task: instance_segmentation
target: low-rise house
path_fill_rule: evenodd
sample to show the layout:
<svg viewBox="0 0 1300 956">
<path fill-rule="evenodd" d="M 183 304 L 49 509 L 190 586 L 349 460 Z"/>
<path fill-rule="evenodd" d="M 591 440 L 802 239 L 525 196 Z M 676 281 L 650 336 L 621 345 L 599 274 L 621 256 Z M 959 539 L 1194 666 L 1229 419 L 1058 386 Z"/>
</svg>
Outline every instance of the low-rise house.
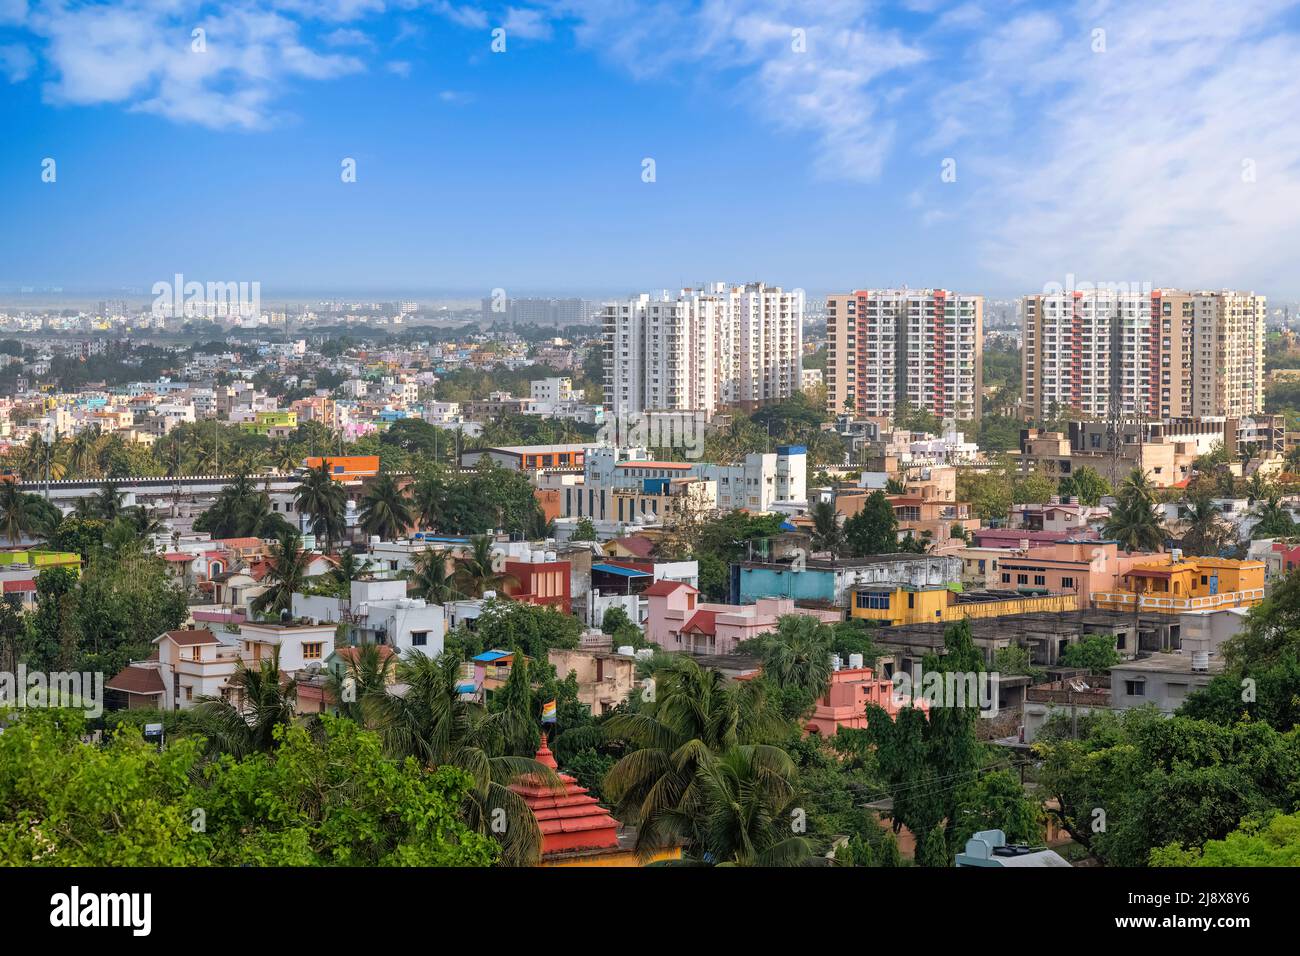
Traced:
<svg viewBox="0 0 1300 956">
<path fill-rule="evenodd" d="M 291 610 L 294 617 L 320 623 L 344 623 L 347 642 L 351 645 L 377 644 L 387 646 L 403 655 L 413 649 L 433 658 L 443 651 L 446 628 L 444 607 L 407 596 L 406 581 L 398 579 L 361 579 L 350 583 L 350 599 L 346 601 L 331 596 L 293 594 Z"/>
<path fill-rule="evenodd" d="M 740 642 L 777 630 L 779 617 L 789 614 L 808 615 L 826 623 L 837 623 L 841 618 L 839 611 L 798 607 L 791 598 L 761 598 L 751 605 L 700 603 L 698 589 L 682 582 L 661 580 L 642 593 L 649 607 L 645 623 L 645 637 L 668 651 L 683 651 L 697 655 L 730 654 Z"/>
<path fill-rule="evenodd" d="M 1132 609 L 1136 604 L 1141 610 L 1172 614 L 1188 611 L 1233 607 L 1252 607 L 1264 600 L 1265 569 L 1263 561 L 1202 557 L 1184 558 L 1180 552 L 1175 551 L 1156 560 L 1135 565 L 1123 574 L 1116 590 L 1093 592 L 1093 602 L 1096 607 L 1119 610 Z"/>
<path fill-rule="evenodd" d="M 800 603 L 848 609 L 854 587 L 889 585 L 920 587 L 943 586 L 961 579 L 961 560 L 955 556 L 901 553 L 852 558 L 823 559 L 795 556 L 767 561 L 745 561 L 732 567 L 732 600 L 742 604 L 755 603 L 760 597 L 785 597 Z"/>
<path fill-rule="evenodd" d="M 557 677 L 564 680 L 570 672 L 575 674 L 578 685 L 578 700 L 589 708 L 593 715 L 601 715 L 613 709 L 626 700 L 628 696 L 638 685 L 636 674 L 637 659 L 634 655 L 620 654 L 616 652 L 584 649 L 549 649 L 548 660 L 555 668 Z"/>
<path fill-rule="evenodd" d="M 886 585 L 855 588 L 852 593 L 850 617 L 872 621 L 885 626 L 981 619 L 1042 612 L 1060 612 L 1077 610 L 1081 601 L 1076 593 L 1024 593 L 1014 590 L 957 591 L 948 587 L 935 585 L 920 587 Z"/>
<path fill-rule="evenodd" d="M 264 661 L 271 660 L 278 654 L 280 672 L 290 674 L 312 667 L 319 670 L 325 660 L 334 650 L 335 624 L 317 624 L 290 620 L 284 623 L 246 622 L 240 627 L 241 656 L 249 667 L 258 667 Z"/>
<path fill-rule="evenodd" d="M 861 655 L 850 655 L 849 667 L 833 671 L 827 690 L 816 702 L 812 712 L 805 722 L 805 732 L 833 736 L 840 728 L 864 729 L 868 726 L 867 707 L 872 705 L 880 707 L 893 719 L 900 709 L 900 704 L 895 698 L 892 679 L 876 675 L 874 668 L 863 666 Z M 928 702 L 917 699 L 914 705 L 928 712 Z"/>
<path fill-rule="evenodd" d="M 1213 678 L 1224 671 L 1224 661 L 1220 658 L 1213 658 L 1206 652 L 1187 652 L 1181 653 L 1159 653 L 1118 665 L 1110 669 L 1112 706 L 1119 710 L 1154 704 L 1162 713 L 1171 714 L 1179 708 L 1190 694 L 1207 686 Z"/>
<path fill-rule="evenodd" d="M 189 709 L 203 697 L 229 698 L 229 681 L 235 673 L 240 657 L 239 646 L 233 638 L 218 635 L 208 629 L 186 629 L 166 632 L 152 642 L 156 649 L 148 660 L 130 664 L 106 683 L 106 689 L 121 695 L 127 708 L 143 708 L 167 711 Z"/>
</svg>

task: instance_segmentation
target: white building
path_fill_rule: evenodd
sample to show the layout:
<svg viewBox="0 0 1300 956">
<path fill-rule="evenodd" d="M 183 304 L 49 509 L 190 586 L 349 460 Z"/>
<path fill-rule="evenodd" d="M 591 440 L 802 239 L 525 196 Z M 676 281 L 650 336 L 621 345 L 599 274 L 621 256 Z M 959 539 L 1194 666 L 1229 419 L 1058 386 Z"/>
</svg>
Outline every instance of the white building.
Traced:
<svg viewBox="0 0 1300 956">
<path fill-rule="evenodd" d="M 651 410 L 698 411 L 711 415 L 720 405 L 768 402 L 788 398 L 801 388 L 803 293 L 752 283 L 740 287 L 715 282 L 704 289 L 684 289 L 671 299 L 666 292 L 658 299 L 646 294 L 604 305 L 605 407 L 623 415 Z"/>
<path fill-rule="evenodd" d="M 347 602 L 332 597 L 293 594 L 292 611 L 295 616 L 321 623 L 335 623 L 346 621 L 349 645 L 380 644 L 389 646 L 402 655 L 413 649 L 433 658 L 443 651 L 446 626 L 443 607 L 420 599 L 406 597 L 406 581 L 398 579 L 353 581 L 351 585 L 351 600 Z"/>
</svg>

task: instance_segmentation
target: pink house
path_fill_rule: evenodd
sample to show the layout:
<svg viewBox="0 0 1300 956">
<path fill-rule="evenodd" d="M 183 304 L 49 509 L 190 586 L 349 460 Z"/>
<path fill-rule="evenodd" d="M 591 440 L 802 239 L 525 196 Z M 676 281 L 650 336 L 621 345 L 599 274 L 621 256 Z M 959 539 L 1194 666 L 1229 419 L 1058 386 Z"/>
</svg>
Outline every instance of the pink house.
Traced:
<svg viewBox="0 0 1300 956">
<path fill-rule="evenodd" d="M 648 640 L 659 644 L 664 650 L 706 655 L 731 653 L 739 642 L 776 630 L 778 617 L 790 614 L 808 615 L 827 623 L 836 623 L 843 619 L 840 612 L 798 608 L 790 598 L 761 598 L 754 605 L 739 605 L 704 603 L 698 602 L 699 590 L 682 582 L 660 580 L 642 593 L 648 603 L 648 614 L 645 623 L 645 635 Z"/>
<path fill-rule="evenodd" d="M 1135 565 L 1153 562 L 1165 556 L 1163 552 L 1123 552 L 1114 541 L 1087 541 L 1029 543 L 1028 548 L 1010 548 L 997 557 L 997 571 L 988 573 L 986 580 L 989 587 L 1003 589 L 1040 588 L 1052 592 L 1078 593 L 1083 601 L 1090 600 L 1092 594 L 1116 590 L 1122 577 Z M 988 551 L 980 555 L 987 558 Z"/>
<path fill-rule="evenodd" d="M 834 672 L 826 694 L 817 701 L 812 714 L 805 724 L 805 732 L 833 735 L 841 728 L 865 729 L 868 724 L 866 709 L 868 705 L 876 705 L 885 710 L 892 719 L 897 716 L 901 707 L 894 701 L 892 679 L 876 677 L 870 667 L 844 669 Z M 916 700 L 915 706 L 928 712 L 928 701 Z"/>
</svg>

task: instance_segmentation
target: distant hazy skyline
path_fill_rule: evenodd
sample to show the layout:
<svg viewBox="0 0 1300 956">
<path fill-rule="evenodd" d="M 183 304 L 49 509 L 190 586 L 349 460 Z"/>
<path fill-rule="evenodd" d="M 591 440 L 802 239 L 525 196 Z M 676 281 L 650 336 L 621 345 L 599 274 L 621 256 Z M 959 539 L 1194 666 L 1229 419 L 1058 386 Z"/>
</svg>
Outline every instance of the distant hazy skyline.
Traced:
<svg viewBox="0 0 1300 956">
<path fill-rule="evenodd" d="M 761 280 L 816 294 L 865 286 L 942 286 L 1006 299 L 1076 275 L 1079 280 L 1255 290 L 1276 299 L 1300 299 L 1300 118 L 1300 0 L 1099 0 L 1071 3 L 1006 0 L 827 0 L 823 2 L 572 0 L 487 4 L 418 0 L 132 0 L 118 4 L 0 0 L 0 210 L 0 300 L 19 287 L 63 287 L 70 297 L 118 298 L 179 273 L 198 281 L 260 281 L 265 304 L 322 297 L 480 298 L 499 286 L 512 295 L 615 295 L 714 280 Z M 356 160 L 356 183 L 341 182 L 343 160 Z M 504 29 L 506 52 L 492 52 L 496 28 Z M 643 182 L 643 160 L 654 159 L 655 182 Z M 46 158 L 54 160 L 55 182 L 41 180 Z"/>
</svg>

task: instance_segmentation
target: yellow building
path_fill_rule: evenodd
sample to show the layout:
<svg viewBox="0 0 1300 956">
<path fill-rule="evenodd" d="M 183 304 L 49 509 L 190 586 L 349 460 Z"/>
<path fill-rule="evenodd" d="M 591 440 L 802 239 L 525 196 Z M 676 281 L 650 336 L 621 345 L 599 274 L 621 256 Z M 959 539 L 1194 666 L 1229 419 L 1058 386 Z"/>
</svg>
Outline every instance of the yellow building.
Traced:
<svg viewBox="0 0 1300 956">
<path fill-rule="evenodd" d="M 1265 566 L 1262 561 L 1204 557 L 1184 558 L 1171 554 L 1163 560 L 1134 566 L 1122 576 L 1119 590 L 1093 593 L 1094 606 L 1103 609 L 1133 610 L 1137 603 L 1143 611 L 1170 613 L 1231 607 L 1249 607 L 1261 603 L 1264 597 Z"/>
<path fill-rule="evenodd" d="M 1071 593 L 1049 594 L 1024 594 L 1012 591 L 981 591 L 959 592 L 943 587 L 868 587 L 853 590 L 850 611 L 851 617 L 874 621 L 886 626 L 957 621 L 967 618 L 987 618 L 1044 611 L 1055 612 L 1077 610 L 1079 605 L 1078 595 Z"/>
</svg>

